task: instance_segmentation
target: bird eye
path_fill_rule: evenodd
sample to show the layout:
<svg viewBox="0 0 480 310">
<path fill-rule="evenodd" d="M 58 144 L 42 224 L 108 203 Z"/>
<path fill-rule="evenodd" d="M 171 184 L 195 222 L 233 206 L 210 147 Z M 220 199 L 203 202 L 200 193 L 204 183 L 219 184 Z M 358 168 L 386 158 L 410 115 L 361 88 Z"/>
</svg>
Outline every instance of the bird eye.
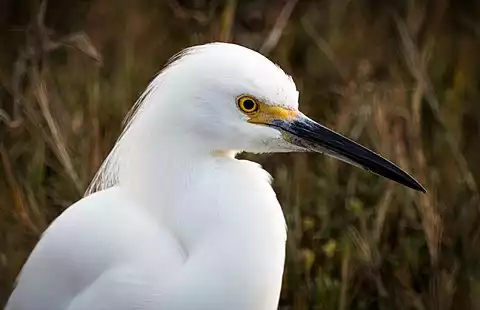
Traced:
<svg viewBox="0 0 480 310">
<path fill-rule="evenodd" d="M 256 99 L 253 98 L 249 96 L 242 96 L 237 99 L 237 103 L 240 109 L 244 112 L 250 114 L 255 112 L 258 110 L 259 106 L 256 100 Z"/>
</svg>

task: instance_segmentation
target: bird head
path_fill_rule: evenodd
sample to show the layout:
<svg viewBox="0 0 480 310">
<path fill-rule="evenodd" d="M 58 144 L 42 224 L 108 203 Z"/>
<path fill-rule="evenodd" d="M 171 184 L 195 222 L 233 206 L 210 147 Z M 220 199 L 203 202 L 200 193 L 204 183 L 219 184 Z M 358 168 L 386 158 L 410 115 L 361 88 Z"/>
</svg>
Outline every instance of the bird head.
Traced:
<svg viewBox="0 0 480 310">
<path fill-rule="evenodd" d="M 235 44 L 219 43 L 212 43 L 189 48 L 176 55 L 151 85 L 151 91 L 158 94 L 149 95 L 149 102 L 156 111 L 150 110 L 151 123 L 158 122 L 157 116 L 162 115 L 161 125 L 158 130 L 167 131 L 173 137 L 198 148 L 203 148 L 219 154 L 228 154 L 243 151 L 257 153 L 282 152 L 314 152 L 326 154 L 420 191 L 426 191 L 419 183 L 396 165 L 370 150 L 343 136 L 304 115 L 298 108 L 299 95 L 294 82 L 281 68 L 262 55 L 250 49 Z M 162 102 L 155 102 L 155 96 L 160 96 Z"/>
</svg>

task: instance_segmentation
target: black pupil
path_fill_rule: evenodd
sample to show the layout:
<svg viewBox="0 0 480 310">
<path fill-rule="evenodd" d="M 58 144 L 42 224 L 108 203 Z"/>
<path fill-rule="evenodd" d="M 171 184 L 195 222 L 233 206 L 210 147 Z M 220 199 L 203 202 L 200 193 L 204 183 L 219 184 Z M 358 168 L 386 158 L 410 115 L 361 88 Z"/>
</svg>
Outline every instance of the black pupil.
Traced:
<svg viewBox="0 0 480 310">
<path fill-rule="evenodd" d="M 255 103 L 250 99 L 245 99 L 243 103 L 244 109 L 249 110 L 253 110 L 255 107 Z"/>
</svg>

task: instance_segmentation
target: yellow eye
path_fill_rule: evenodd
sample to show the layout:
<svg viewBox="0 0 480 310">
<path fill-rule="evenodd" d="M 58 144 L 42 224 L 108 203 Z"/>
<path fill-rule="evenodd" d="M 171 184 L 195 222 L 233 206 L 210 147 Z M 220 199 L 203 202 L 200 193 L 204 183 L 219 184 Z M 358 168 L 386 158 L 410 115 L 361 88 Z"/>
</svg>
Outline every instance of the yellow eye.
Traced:
<svg viewBox="0 0 480 310">
<path fill-rule="evenodd" d="M 245 113 L 249 114 L 254 113 L 258 110 L 259 106 L 255 98 L 249 96 L 243 95 L 244 96 L 240 96 L 237 100 L 237 103 L 240 109 Z"/>
</svg>

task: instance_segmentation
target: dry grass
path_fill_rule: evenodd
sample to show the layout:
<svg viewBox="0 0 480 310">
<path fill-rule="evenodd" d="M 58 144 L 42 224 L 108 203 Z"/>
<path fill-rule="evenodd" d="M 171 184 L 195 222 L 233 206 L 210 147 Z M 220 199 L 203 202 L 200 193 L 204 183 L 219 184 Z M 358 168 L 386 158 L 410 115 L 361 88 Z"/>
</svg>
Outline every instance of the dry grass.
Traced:
<svg viewBox="0 0 480 310">
<path fill-rule="evenodd" d="M 0 35 L 5 43 L 0 52 L 0 305 L 8 297 L 18 271 L 40 235 L 51 220 L 80 197 L 119 133 L 122 118 L 149 81 L 170 56 L 185 46 L 217 40 L 237 42 L 263 52 L 294 76 L 301 95 L 302 110 L 327 125 L 375 149 L 418 177 L 428 190 L 428 196 L 419 194 L 334 160 L 316 155 L 295 154 L 260 157 L 245 155 L 262 163 L 275 177 L 275 185 L 289 224 L 288 256 L 280 309 L 480 309 L 480 213 L 478 192 L 480 179 L 480 148 L 476 140 L 480 130 L 480 31 L 480 6 L 477 1 L 411 1 L 335 0 L 328 1 L 284 0 L 229 1 L 185 0 L 120 2 L 111 0 L 68 1 L 6 0 L 0 4 Z"/>
</svg>

